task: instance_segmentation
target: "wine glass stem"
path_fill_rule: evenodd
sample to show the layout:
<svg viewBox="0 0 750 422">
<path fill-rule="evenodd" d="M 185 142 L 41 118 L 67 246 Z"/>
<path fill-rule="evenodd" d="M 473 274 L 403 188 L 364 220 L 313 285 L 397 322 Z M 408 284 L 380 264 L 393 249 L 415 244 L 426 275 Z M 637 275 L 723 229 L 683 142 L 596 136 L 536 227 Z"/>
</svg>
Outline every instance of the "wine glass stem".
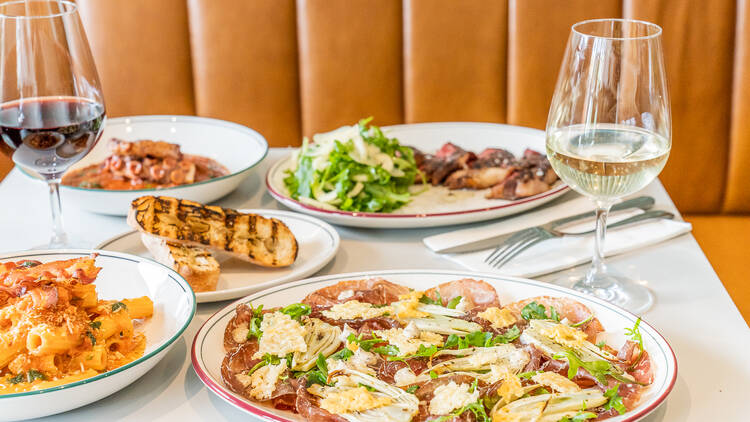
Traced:
<svg viewBox="0 0 750 422">
<path fill-rule="evenodd" d="M 64 230 L 60 195 L 59 190 L 60 178 L 56 178 L 54 179 L 48 179 L 47 181 L 49 188 L 49 194 L 52 219 L 52 227 L 53 231 L 50 241 L 50 247 L 61 246 L 67 243 L 67 236 Z"/>
<path fill-rule="evenodd" d="M 605 260 L 604 244 L 605 240 L 608 214 L 611 207 L 611 202 L 604 202 L 596 201 L 596 226 L 594 250 L 594 254 L 592 260 L 592 264 L 583 284 L 590 288 L 607 288 L 612 283 L 603 276 L 607 271 Z"/>
</svg>

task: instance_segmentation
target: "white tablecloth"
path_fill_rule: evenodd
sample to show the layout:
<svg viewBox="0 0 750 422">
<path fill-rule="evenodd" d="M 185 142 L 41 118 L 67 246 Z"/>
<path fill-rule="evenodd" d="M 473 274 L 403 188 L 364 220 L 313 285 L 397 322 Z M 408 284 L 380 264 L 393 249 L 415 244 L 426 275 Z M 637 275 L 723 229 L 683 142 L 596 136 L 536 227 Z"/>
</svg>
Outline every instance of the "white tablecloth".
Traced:
<svg viewBox="0 0 750 422">
<path fill-rule="evenodd" d="M 617 269 L 647 283 L 656 295 L 656 305 L 643 316 L 668 339 L 678 357 L 679 373 L 675 387 L 665 404 L 645 419 L 649 421 L 747 421 L 750 378 L 750 331 L 693 237 L 687 234 L 661 244 L 612 258 L 608 261 Z M 199 305 L 195 319 L 164 360 L 142 378 L 123 390 L 95 403 L 48 419 L 75 422 L 85 420 L 183 421 L 204 420 L 247 420 L 252 418 L 227 404 L 205 388 L 191 368 L 189 352 L 194 334 L 206 319 L 229 302 Z M 420 243 L 423 237 L 456 228 L 444 228 L 409 230 L 380 230 L 337 227 L 342 239 L 339 254 L 319 274 L 386 269 L 426 268 L 435 269 L 459 269 L 458 265 L 431 252 Z M 13 170 L 0 185 L 0 252 L 28 249 L 47 241 L 50 228 L 47 192 L 43 185 Z M 66 227 L 68 231 L 94 244 L 127 230 L 124 218 L 96 215 L 76 209 L 74 204 L 63 204 Z M 266 192 L 264 178 L 267 168 L 284 154 L 284 149 L 272 149 L 265 160 L 235 192 L 219 201 L 220 205 L 236 208 L 280 208 Z M 655 197 L 659 208 L 677 212 L 660 183 L 656 182 L 644 190 Z M 547 280 L 559 277 L 558 273 L 541 278 Z"/>
</svg>

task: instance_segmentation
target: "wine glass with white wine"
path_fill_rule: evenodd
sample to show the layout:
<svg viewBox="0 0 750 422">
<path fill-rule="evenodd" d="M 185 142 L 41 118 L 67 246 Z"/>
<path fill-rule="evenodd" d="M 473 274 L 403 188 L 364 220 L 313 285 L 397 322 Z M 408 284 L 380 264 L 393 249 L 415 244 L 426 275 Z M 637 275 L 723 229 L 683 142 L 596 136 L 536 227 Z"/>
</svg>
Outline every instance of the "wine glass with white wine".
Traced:
<svg viewBox="0 0 750 422">
<path fill-rule="evenodd" d="M 597 207 L 595 249 L 591 267 L 585 274 L 564 279 L 575 289 L 598 297 L 635 312 L 646 311 L 653 303 L 653 295 L 646 287 L 611 271 L 604 263 L 604 243 L 607 215 L 614 202 L 645 187 L 660 173 L 667 161 L 671 146 L 671 123 L 669 98 L 661 45 L 661 27 L 652 23 L 623 19 L 594 19 L 573 25 L 560 71 L 548 118 L 546 133 L 546 146 L 549 159 L 556 173 L 574 190 L 592 199 Z"/>
</svg>

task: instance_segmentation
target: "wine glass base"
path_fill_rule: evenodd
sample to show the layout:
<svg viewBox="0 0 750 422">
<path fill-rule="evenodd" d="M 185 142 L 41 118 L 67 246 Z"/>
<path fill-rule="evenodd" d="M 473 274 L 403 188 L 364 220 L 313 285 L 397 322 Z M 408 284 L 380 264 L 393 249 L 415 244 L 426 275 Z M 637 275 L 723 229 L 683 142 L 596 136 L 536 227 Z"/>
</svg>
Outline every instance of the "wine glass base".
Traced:
<svg viewBox="0 0 750 422">
<path fill-rule="evenodd" d="M 654 295 L 648 288 L 628 278 L 618 275 L 607 273 L 593 275 L 587 274 L 565 277 L 556 281 L 556 284 L 571 288 L 580 292 L 591 295 L 616 305 L 636 314 L 640 314 L 650 309 L 654 302 Z"/>
</svg>

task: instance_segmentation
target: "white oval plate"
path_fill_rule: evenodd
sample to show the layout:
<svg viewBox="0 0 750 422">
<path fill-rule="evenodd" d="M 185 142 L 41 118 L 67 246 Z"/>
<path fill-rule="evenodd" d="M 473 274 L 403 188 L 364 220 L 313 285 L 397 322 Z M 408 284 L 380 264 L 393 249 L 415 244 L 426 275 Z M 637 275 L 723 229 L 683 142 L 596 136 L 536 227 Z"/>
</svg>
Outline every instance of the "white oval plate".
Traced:
<svg viewBox="0 0 750 422">
<path fill-rule="evenodd" d="M 281 421 L 303 421 L 299 415 L 247 400 L 231 391 L 222 383 L 220 366 L 225 355 L 223 344 L 224 331 L 238 304 L 250 302 L 263 305 L 267 308 L 287 305 L 301 300 L 308 294 L 318 289 L 345 280 L 379 277 L 419 290 L 425 290 L 444 282 L 465 278 L 483 279 L 497 288 L 501 304 L 541 295 L 572 298 L 588 306 L 606 328 L 606 339 L 610 344 L 619 345 L 625 342 L 624 329 L 632 327 L 637 319 L 635 315 L 603 301 L 563 287 L 526 279 L 463 271 L 413 270 L 390 270 L 330 275 L 308 279 L 260 292 L 234 302 L 216 313 L 204 323 L 197 333 L 193 342 L 191 356 L 194 369 L 204 384 L 226 402 L 247 413 L 266 420 Z M 653 411 L 669 394 L 676 380 L 677 370 L 676 357 L 666 340 L 649 324 L 642 322 L 640 326 L 645 348 L 650 356 L 654 370 L 654 382 L 644 394 L 640 405 L 624 415 L 606 420 L 610 422 L 636 421 Z"/>
<path fill-rule="evenodd" d="M 221 266 L 221 273 L 216 291 L 195 293 L 198 303 L 212 302 L 238 298 L 260 290 L 305 277 L 315 273 L 333 259 L 339 247 L 340 238 L 337 232 L 331 225 L 312 217 L 286 211 L 260 209 L 239 210 L 241 211 L 280 219 L 290 228 L 298 242 L 298 258 L 292 266 L 281 268 L 270 268 L 262 267 L 237 259 L 219 255 L 217 257 Z M 151 258 L 150 254 L 141 241 L 139 232 L 132 231 L 114 237 L 101 243 L 97 248 L 121 252 Z"/>
<path fill-rule="evenodd" d="M 135 381 L 156 365 L 165 355 L 191 322 L 196 309 L 195 297 L 187 282 L 176 272 L 153 261 L 122 253 L 96 250 L 72 250 L 24 251 L 0 255 L 0 262 L 32 259 L 47 262 L 86 256 L 93 252 L 99 253 L 95 263 L 102 269 L 94 282 L 100 299 L 116 299 L 148 296 L 154 303 L 154 315 L 143 323 L 142 330 L 146 337 L 146 348 L 142 357 L 121 367 L 81 381 L 41 390 L 0 396 L 0 421 L 34 418 L 56 414 L 92 403 L 120 390 Z"/>
<path fill-rule="evenodd" d="M 498 199 L 488 199 L 484 197 L 488 190 L 450 190 L 444 186 L 430 187 L 428 191 L 414 196 L 412 202 L 390 213 L 363 213 L 327 210 L 304 204 L 291 198 L 283 180 L 286 176 L 285 171 L 290 168 L 289 155 L 272 166 L 267 173 L 266 182 L 270 194 L 281 203 L 293 210 L 313 215 L 331 223 L 348 226 L 382 228 L 415 228 L 440 226 L 489 220 L 522 212 L 537 207 L 562 195 L 570 188 L 560 181 L 549 191 L 530 197 L 513 201 Z M 446 142 L 450 141 L 467 150 L 477 153 L 488 147 L 504 148 L 519 157 L 527 147 L 540 152 L 545 152 L 545 132 L 529 128 L 501 124 L 457 122 L 453 123 L 424 123 L 389 126 L 381 128 L 387 136 L 397 138 L 402 145 L 413 146 L 425 152 L 433 152 Z"/>
<path fill-rule="evenodd" d="M 71 170 L 101 162 L 110 154 L 106 144 L 112 137 L 127 140 L 162 140 L 180 145 L 182 152 L 212 158 L 227 167 L 231 171 L 228 175 L 192 184 L 160 189 L 145 189 L 124 191 L 82 188 L 62 185 L 61 190 L 64 202 L 92 212 L 113 215 L 126 215 L 133 199 L 145 195 L 162 195 L 186 199 L 202 203 L 210 203 L 232 192 L 249 174 L 252 168 L 267 155 L 268 145 L 264 137 L 254 130 L 238 124 L 215 119 L 190 116 L 136 116 L 107 119 L 101 138 L 93 150 L 79 162 L 72 166 Z M 41 179 L 35 172 L 23 168 L 23 173 L 37 179 Z"/>
</svg>

